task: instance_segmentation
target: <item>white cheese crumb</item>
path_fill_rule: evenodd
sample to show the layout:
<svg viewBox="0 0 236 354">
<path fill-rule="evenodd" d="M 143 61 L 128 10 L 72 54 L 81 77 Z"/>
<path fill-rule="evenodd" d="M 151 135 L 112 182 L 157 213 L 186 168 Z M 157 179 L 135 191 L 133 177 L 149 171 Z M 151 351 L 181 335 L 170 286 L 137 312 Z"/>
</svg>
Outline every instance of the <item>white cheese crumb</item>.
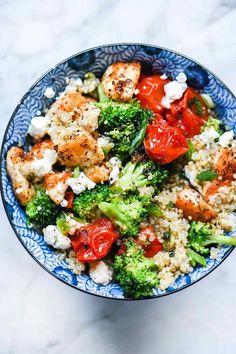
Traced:
<svg viewBox="0 0 236 354">
<path fill-rule="evenodd" d="M 184 168 L 185 175 L 188 179 L 191 185 L 196 186 L 198 186 L 198 184 L 196 180 L 196 177 L 198 173 L 198 171 L 195 164 L 187 164 Z"/>
<path fill-rule="evenodd" d="M 43 158 L 41 159 L 37 159 L 32 162 L 31 167 L 33 174 L 40 178 L 41 178 L 50 172 L 52 168 L 52 166 L 57 160 L 57 154 L 55 150 L 45 149 L 44 153 L 43 154 Z"/>
<path fill-rule="evenodd" d="M 109 179 L 110 184 L 112 184 L 116 181 L 117 181 L 119 176 L 120 168 L 122 164 L 120 159 L 117 157 L 113 157 L 109 160 L 109 164 L 111 165 L 111 170 L 110 174 Z"/>
<path fill-rule="evenodd" d="M 111 140 L 110 138 L 105 136 L 102 136 L 98 138 L 97 141 L 97 145 L 103 149 L 104 148 L 105 148 L 111 144 Z"/>
<path fill-rule="evenodd" d="M 187 79 L 187 77 L 185 73 L 183 72 L 182 72 L 177 75 L 176 80 L 180 83 L 186 83 Z"/>
<path fill-rule="evenodd" d="M 34 117 L 31 121 L 31 123 L 29 127 L 28 132 L 31 136 L 37 140 L 38 140 L 44 137 L 44 136 L 47 132 L 48 126 L 49 128 L 50 121 L 48 117 L 38 116 L 39 117 Z"/>
<path fill-rule="evenodd" d="M 187 88 L 187 86 L 186 82 L 187 78 L 185 74 L 184 73 L 180 73 L 177 77 L 176 80 L 174 80 L 164 85 L 164 89 L 165 95 L 162 100 L 162 104 L 164 107 L 169 109 L 170 108 L 170 104 L 176 100 L 180 99 Z"/>
<path fill-rule="evenodd" d="M 44 96 L 48 98 L 53 98 L 55 96 L 55 92 L 52 87 L 47 87 L 44 93 Z"/>
<path fill-rule="evenodd" d="M 162 80 L 166 80 L 168 77 L 165 73 L 160 76 L 160 77 Z"/>
<path fill-rule="evenodd" d="M 80 78 L 74 79 L 76 78 L 70 78 L 72 79 L 68 79 L 68 84 L 65 90 L 65 92 L 78 91 L 76 90 L 80 91 L 83 85 L 83 83 L 81 79 Z"/>
<path fill-rule="evenodd" d="M 82 172 L 81 172 L 78 178 L 69 178 L 67 181 L 67 183 L 71 188 L 75 194 L 79 194 L 87 189 L 89 190 L 94 188 L 96 185 L 96 183 L 91 180 Z"/>
<path fill-rule="evenodd" d="M 101 261 L 95 261 L 97 262 L 90 263 L 90 267 L 89 272 L 90 276 L 95 283 L 106 285 L 112 281 L 112 277 L 113 273 L 112 268 L 108 266 L 105 262 Z"/>
<path fill-rule="evenodd" d="M 60 204 L 62 207 L 67 207 L 68 203 L 68 201 L 64 199 L 63 199 Z"/>
<path fill-rule="evenodd" d="M 219 251 L 219 249 L 215 247 L 211 247 L 210 252 L 210 258 L 212 259 L 216 259 Z"/>
<path fill-rule="evenodd" d="M 55 225 L 48 225 L 44 230 L 43 228 L 44 239 L 47 244 L 52 246 L 57 249 L 66 249 L 70 248 L 71 242 L 69 238 L 61 233 Z"/>
<path fill-rule="evenodd" d="M 224 133 L 224 134 L 220 136 L 219 141 L 219 145 L 223 147 L 228 147 L 229 145 L 232 141 L 234 137 L 234 135 L 233 130 L 231 130 Z"/>
</svg>

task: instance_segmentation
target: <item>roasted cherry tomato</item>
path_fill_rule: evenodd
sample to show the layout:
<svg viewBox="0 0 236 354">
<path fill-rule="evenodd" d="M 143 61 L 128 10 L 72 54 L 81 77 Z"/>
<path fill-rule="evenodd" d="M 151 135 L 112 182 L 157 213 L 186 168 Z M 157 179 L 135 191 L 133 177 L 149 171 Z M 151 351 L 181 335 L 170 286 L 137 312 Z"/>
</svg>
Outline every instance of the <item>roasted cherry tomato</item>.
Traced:
<svg viewBox="0 0 236 354">
<path fill-rule="evenodd" d="M 199 94 L 191 88 L 188 88 L 183 96 L 180 100 L 176 101 L 171 104 L 171 109 L 165 112 L 165 116 L 168 123 L 172 126 L 178 127 L 187 138 L 191 138 L 195 135 L 199 134 L 202 126 L 208 117 L 208 111 L 206 106 L 203 100 Z"/>
<path fill-rule="evenodd" d="M 161 164 L 165 164 L 169 163 L 188 151 L 188 145 L 186 140 L 182 133 L 178 128 L 174 127 L 168 125 L 166 121 L 162 120 L 155 120 L 153 123 L 148 125 L 146 132 L 146 136 L 144 140 L 144 146 L 146 154 L 148 155 L 150 159 Z"/>
<path fill-rule="evenodd" d="M 204 120 L 207 120 L 208 116 L 208 110 L 200 94 L 195 91 L 194 89 L 190 88 L 188 88 L 185 92 L 183 96 L 180 100 L 176 101 L 171 104 L 171 111 L 174 116 L 179 113 L 181 113 L 188 108 L 190 108 L 196 115 Z"/>
<path fill-rule="evenodd" d="M 182 131 L 187 138 L 191 138 L 195 136 L 196 135 L 200 134 L 201 130 L 202 125 L 203 127 L 204 122 L 205 121 L 198 116 L 189 108 L 187 108 L 183 113 L 182 115 L 181 128 Z"/>
<path fill-rule="evenodd" d="M 154 230 L 152 226 L 148 226 L 141 229 L 139 234 L 140 236 L 144 236 L 146 237 L 146 241 L 137 239 L 138 240 L 137 243 L 141 245 L 144 250 L 144 256 L 150 258 L 154 256 L 156 254 L 163 249 L 162 243 L 158 240 L 155 234 Z M 150 238 L 154 240 L 150 242 Z"/>
<path fill-rule="evenodd" d="M 74 249 L 76 253 L 78 259 L 82 262 L 90 262 L 98 260 L 103 258 L 107 255 L 110 250 L 112 245 L 118 238 L 118 234 L 114 230 L 111 221 L 105 218 L 101 218 L 90 224 L 82 226 L 79 230 L 76 231 L 75 236 L 72 237 L 71 242 Z"/>
<path fill-rule="evenodd" d="M 156 239 L 152 241 L 149 245 L 145 247 L 144 251 L 144 255 L 145 257 L 152 258 L 154 256 L 163 249 L 162 243 L 156 238 L 154 238 Z"/>
<path fill-rule="evenodd" d="M 137 86 L 137 88 L 139 91 L 137 98 L 139 100 L 142 107 L 153 111 L 156 113 L 161 113 L 164 111 L 164 107 L 162 105 L 162 99 L 165 95 L 164 89 L 164 85 L 171 81 L 168 79 L 163 79 L 158 75 L 153 75 L 151 76 L 143 77 L 139 82 Z"/>
<path fill-rule="evenodd" d="M 74 192 L 66 192 L 65 195 L 65 200 L 67 200 L 67 208 L 71 209 L 72 207 L 73 209 L 73 203 L 75 194 L 74 196 Z"/>
<path fill-rule="evenodd" d="M 120 245 L 119 244 L 119 248 L 116 254 L 119 255 L 123 254 L 123 252 L 124 254 L 127 248 L 123 241 L 122 241 Z"/>
</svg>

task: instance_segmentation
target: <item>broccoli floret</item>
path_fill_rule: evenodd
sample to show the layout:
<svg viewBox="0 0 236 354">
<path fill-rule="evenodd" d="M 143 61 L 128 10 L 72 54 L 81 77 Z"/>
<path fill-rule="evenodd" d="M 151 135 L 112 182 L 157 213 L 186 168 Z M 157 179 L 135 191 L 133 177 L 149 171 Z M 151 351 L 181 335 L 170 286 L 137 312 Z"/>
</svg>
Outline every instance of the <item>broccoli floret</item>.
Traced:
<svg viewBox="0 0 236 354">
<path fill-rule="evenodd" d="M 109 202 L 103 202 L 98 205 L 99 209 L 119 228 L 120 232 L 124 235 L 135 236 L 138 234 L 141 221 L 146 216 L 148 212 L 146 207 L 143 201 L 139 196 L 135 196 L 123 197 L 114 194 L 112 200 Z"/>
<path fill-rule="evenodd" d="M 98 94 L 99 103 L 100 102 L 105 102 L 110 100 L 105 94 L 103 90 L 102 85 L 103 84 L 99 83 L 97 88 Z"/>
<path fill-rule="evenodd" d="M 206 129 L 213 128 L 220 134 L 218 135 L 222 135 L 223 133 L 223 132 L 220 126 L 220 121 L 218 119 L 214 118 L 211 116 L 209 116 L 208 120 L 207 120 L 203 126 L 202 125 L 201 131 L 205 131 Z"/>
<path fill-rule="evenodd" d="M 206 267 L 207 264 L 206 261 L 205 257 L 202 256 L 196 252 L 191 249 L 190 248 L 187 252 L 188 257 L 190 258 L 190 262 L 193 267 L 194 267 L 198 264 L 202 265 L 202 266 Z"/>
<path fill-rule="evenodd" d="M 148 119 L 154 114 L 149 110 L 141 108 L 138 102 L 134 100 L 127 103 L 114 102 L 110 100 L 105 102 L 99 102 L 96 104 L 101 110 L 99 121 L 99 131 L 104 134 L 112 138 L 114 144 L 113 151 L 116 155 L 124 159 L 128 157 L 132 153 L 140 146 L 144 138 L 148 121 Z"/>
<path fill-rule="evenodd" d="M 153 260 L 149 258 L 144 257 L 142 250 L 138 248 L 138 246 L 132 240 L 128 240 L 125 245 L 127 250 L 122 255 L 116 256 L 114 262 L 113 266 L 114 270 L 114 278 L 121 286 L 123 288 L 125 297 L 131 297 L 137 299 L 151 296 L 153 289 L 159 285 L 159 281 L 157 272 L 157 268 Z"/>
<path fill-rule="evenodd" d="M 34 225 L 38 228 L 41 229 L 47 226 L 48 225 L 55 224 L 56 219 L 60 213 L 60 207 L 57 206 L 50 198 L 46 193 L 44 189 L 38 189 L 35 196 L 34 197 L 26 206 L 25 212 L 28 217 L 28 221 Z"/>
<path fill-rule="evenodd" d="M 93 219 L 96 215 L 96 210 L 98 206 L 98 204 L 109 199 L 110 191 L 108 186 L 106 185 L 97 185 L 96 187 L 91 190 L 87 190 L 75 197 L 73 204 L 73 209 L 76 214 L 81 218 L 86 219 Z"/>
<path fill-rule="evenodd" d="M 198 253 L 202 255 L 208 255 L 210 250 L 209 246 L 213 244 L 225 244 L 229 245 L 236 246 L 236 238 L 232 237 L 233 236 L 215 235 L 214 232 L 214 226 L 213 228 L 210 224 L 199 222 L 192 222 L 190 229 L 188 233 L 188 246 Z"/>
<path fill-rule="evenodd" d="M 156 187 L 161 184 L 167 179 L 168 173 L 167 169 L 162 168 L 151 161 L 148 161 L 144 163 L 136 163 L 128 162 L 121 172 L 119 178 L 111 188 L 114 191 L 121 192 L 125 192 L 134 190 L 139 187 L 147 186 L 151 186 Z"/>
</svg>

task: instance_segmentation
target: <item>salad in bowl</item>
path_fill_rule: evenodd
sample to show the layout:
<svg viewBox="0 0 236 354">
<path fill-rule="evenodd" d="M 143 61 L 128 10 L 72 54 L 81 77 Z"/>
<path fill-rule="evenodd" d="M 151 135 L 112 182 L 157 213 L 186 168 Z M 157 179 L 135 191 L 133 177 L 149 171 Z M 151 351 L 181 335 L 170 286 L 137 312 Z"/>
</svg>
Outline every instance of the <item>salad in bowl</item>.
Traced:
<svg viewBox="0 0 236 354">
<path fill-rule="evenodd" d="M 93 70 L 77 76 L 66 77 L 66 86 L 58 93 L 52 85 L 47 85 L 43 93 L 49 103 L 47 107 L 36 114 L 31 120 L 27 130 L 26 145 L 12 144 L 5 152 L 6 171 L 15 196 L 24 213 L 27 228 L 39 235 L 46 248 L 52 251 L 56 260 L 65 264 L 72 279 L 85 278 L 102 287 L 109 287 L 112 283 L 119 287 L 122 294 L 116 297 L 139 299 L 155 296 L 155 292 L 164 293 L 179 279 L 193 273 L 197 269 L 207 268 L 210 259 L 214 263 L 223 247 L 236 246 L 236 237 L 227 234 L 235 228 L 236 192 L 236 142 L 233 131 L 222 125 L 213 97 L 191 85 L 191 77 L 183 69 L 174 76 L 165 71 L 148 74 L 138 60 L 113 61 L 99 77 Z"/>
</svg>

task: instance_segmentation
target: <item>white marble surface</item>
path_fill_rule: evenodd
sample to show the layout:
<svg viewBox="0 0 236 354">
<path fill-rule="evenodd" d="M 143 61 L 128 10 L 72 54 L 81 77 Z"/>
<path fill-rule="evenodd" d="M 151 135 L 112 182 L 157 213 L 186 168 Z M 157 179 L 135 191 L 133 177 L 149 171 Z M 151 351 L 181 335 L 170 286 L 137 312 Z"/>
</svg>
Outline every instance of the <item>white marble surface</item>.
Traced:
<svg viewBox="0 0 236 354">
<path fill-rule="evenodd" d="M 156 353 L 169 354 L 234 354 L 236 350 L 236 300 L 235 252 L 212 274 L 191 288 L 175 295 L 157 300 L 138 302 L 118 302 L 101 299 L 78 292 L 64 285 L 42 270 L 29 256 L 14 236 L 1 205 L 0 286 L 0 354 L 73 354 L 81 353 L 114 354 L 121 353 L 152 354 Z M 236 92 L 235 68 L 236 64 L 236 0 L 141 0 L 66 0 L 0 0 L 0 110 L 1 114 L 0 125 L 1 138 L 10 115 L 21 97 L 32 83 L 48 69 L 56 63 L 76 52 L 92 46 L 111 42 L 132 41 L 157 44 L 176 49 L 197 59 L 216 73 Z"/>
</svg>

